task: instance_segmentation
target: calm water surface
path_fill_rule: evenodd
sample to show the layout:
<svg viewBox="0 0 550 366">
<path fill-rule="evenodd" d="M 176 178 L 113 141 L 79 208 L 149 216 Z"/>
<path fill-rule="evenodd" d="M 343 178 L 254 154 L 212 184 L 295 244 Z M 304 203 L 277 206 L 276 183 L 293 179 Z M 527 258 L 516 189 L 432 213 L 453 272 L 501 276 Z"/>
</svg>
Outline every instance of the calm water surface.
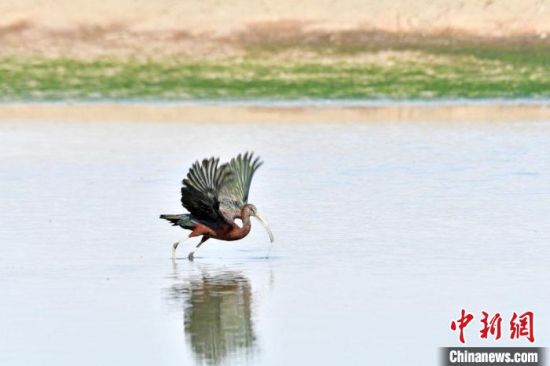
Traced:
<svg viewBox="0 0 550 366">
<path fill-rule="evenodd" d="M 448 326 L 463 307 L 477 316 L 483 310 L 502 313 L 506 320 L 513 311 L 534 310 L 537 345 L 550 345 L 550 122 L 423 123 L 261 124 L 226 124 L 62 122 L 20 123 L 3 121 L 0 126 L 0 365 L 190 365 L 194 364 L 323 365 L 436 365 L 439 346 L 457 345 L 457 337 Z M 269 260 L 265 258 L 270 246 L 264 229 L 254 221 L 251 235 L 237 243 L 209 241 L 198 251 L 193 264 L 184 259 L 193 242 L 180 246 L 177 262 L 170 260 L 171 244 L 186 234 L 158 219 L 159 213 L 179 213 L 179 183 L 194 159 L 218 154 L 225 159 L 245 150 L 255 150 L 266 161 L 253 182 L 250 199 L 270 221 L 276 238 Z M 466 331 L 468 345 L 482 345 L 477 324 Z M 497 345 L 526 345 L 525 341 L 502 340 Z"/>
</svg>

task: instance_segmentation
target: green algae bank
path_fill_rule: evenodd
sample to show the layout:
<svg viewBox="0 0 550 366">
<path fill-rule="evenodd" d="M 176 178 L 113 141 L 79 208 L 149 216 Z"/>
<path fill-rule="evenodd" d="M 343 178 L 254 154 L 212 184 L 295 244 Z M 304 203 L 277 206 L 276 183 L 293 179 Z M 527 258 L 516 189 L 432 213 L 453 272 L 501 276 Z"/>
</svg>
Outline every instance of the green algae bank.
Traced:
<svg viewBox="0 0 550 366">
<path fill-rule="evenodd" d="M 104 99 L 169 100 L 202 99 L 305 99 L 370 99 L 505 98 L 544 98 L 550 96 L 550 41 L 533 37 L 505 39 L 465 38 L 447 36 L 427 37 L 369 32 L 358 34 L 342 34 L 334 39 L 318 35 L 308 38 L 296 37 L 239 40 L 239 51 L 229 55 L 211 54 L 204 56 L 175 54 L 157 57 L 145 54 L 138 57 L 127 55 L 90 57 L 19 55 L 0 58 L 0 100 L 95 100 Z"/>
</svg>

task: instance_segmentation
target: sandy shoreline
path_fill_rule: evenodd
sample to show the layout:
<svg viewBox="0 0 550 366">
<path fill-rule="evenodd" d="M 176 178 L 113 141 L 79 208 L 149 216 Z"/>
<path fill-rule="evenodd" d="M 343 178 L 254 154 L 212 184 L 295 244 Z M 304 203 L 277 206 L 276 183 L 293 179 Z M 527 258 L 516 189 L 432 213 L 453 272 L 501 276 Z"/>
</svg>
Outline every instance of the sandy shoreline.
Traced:
<svg viewBox="0 0 550 366">
<path fill-rule="evenodd" d="M 181 104 L 107 103 L 50 104 L 46 103 L 6 103 L 0 105 L 0 121 L 91 121 L 178 122 L 207 123 L 212 122 L 222 123 L 243 122 L 290 122 L 294 123 L 311 122 L 370 122 L 395 121 L 550 121 L 550 103 L 504 104 L 432 104 L 418 105 L 412 104 L 352 106 L 340 105 L 317 106 L 313 105 L 298 106 L 227 105 Z"/>
<path fill-rule="evenodd" d="M 399 32 L 452 29 L 486 35 L 497 35 L 535 33 L 543 35 L 550 31 L 550 2 L 546 0 L 460 0 L 391 0 L 387 1 L 365 0 L 303 0 L 299 2 L 288 0 L 239 0 L 228 2 L 213 0 L 192 1 L 188 0 L 175 1 L 169 0 L 148 1 L 144 0 L 109 0 L 100 2 L 89 0 L 20 0 L 0 2 L 0 29 L 15 25 L 31 25 L 44 29 L 68 30 L 79 27 L 99 30 L 110 27 L 138 32 L 165 30 L 184 30 L 195 33 L 211 32 L 221 34 L 237 31 L 257 23 L 293 21 L 302 22 L 311 28 L 328 29 L 373 28 Z"/>
<path fill-rule="evenodd" d="M 298 3 L 290 0 L 277 0 L 220 2 L 215 0 L 193 1 L 186 0 L 178 1 L 113 0 L 100 2 L 88 0 L 19 0 L 0 3 L 0 56 L 9 57 L 31 56 L 87 58 L 106 57 L 213 57 L 242 56 L 251 47 L 263 46 L 298 45 L 302 47 L 311 44 L 325 48 L 336 46 L 355 47 L 373 43 L 388 44 L 399 43 L 400 36 L 407 35 L 415 42 L 425 42 L 424 38 L 443 37 L 437 43 L 465 37 L 474 42 L 541 42 L 545 44 L 550 33 L 550 0 L 460 0 L 392 0 L 383 2 L 371 0 L 306 0 Z"/>
</svg>

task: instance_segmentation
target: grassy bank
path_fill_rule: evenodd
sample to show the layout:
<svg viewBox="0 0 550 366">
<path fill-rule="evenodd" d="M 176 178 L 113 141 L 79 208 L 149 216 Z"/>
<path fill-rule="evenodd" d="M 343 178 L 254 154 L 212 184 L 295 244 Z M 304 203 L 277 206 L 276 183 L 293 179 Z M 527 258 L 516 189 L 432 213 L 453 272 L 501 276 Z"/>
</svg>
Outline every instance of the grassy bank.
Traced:
<svg viewBox="0 0 550 366">
<path fill-rule="evenodd" d="M 464 43 L 450 44 L 432 38 L 427 43 L 400 38 L 392 41 L 360 43 L 362 39 L 328 43 L 322 39 L 304 44 L 288 43 L 278 38 L 269 43 L 246 40 L 242 54 L 223 57 L 209 57 L 115 58 L 106 57 L 87 59 L 77 58 L 26 56 L 5 56 L 0 59 L 0 100 L 58 100 L 69 99 L 90 100 L 107 98 L 122 99 L 165 99 L 206 98 L 210 99 L 233 98 L 272 98 L 276 99 L 299 98 L 437 98 L 550 97 L 550 47 L 545 43 L 484 44 Z"/>
</svg>

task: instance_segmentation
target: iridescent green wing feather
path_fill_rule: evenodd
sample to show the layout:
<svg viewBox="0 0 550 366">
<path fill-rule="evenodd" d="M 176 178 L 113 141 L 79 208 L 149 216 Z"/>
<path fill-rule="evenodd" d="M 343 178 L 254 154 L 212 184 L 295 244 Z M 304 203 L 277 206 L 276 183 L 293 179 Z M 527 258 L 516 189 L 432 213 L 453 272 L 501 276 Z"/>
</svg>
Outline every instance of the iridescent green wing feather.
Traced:
<svg viewBox="0 0 550 366">
<path fill-rule="evenodd" d="M 254 173 L 262 164 L 259 157 L 254 158 L 253 153 L 246 153 L 243 155 L 240 154 L 224 166 L 230 173 L 229 179 L 225 180 L 219 195 L 220 208 L 220 212 L 228 222 L 232 223 L 235 218 L 240 217 L 242 207 L 247 204 L 250 187 Z"/>
</svg>

